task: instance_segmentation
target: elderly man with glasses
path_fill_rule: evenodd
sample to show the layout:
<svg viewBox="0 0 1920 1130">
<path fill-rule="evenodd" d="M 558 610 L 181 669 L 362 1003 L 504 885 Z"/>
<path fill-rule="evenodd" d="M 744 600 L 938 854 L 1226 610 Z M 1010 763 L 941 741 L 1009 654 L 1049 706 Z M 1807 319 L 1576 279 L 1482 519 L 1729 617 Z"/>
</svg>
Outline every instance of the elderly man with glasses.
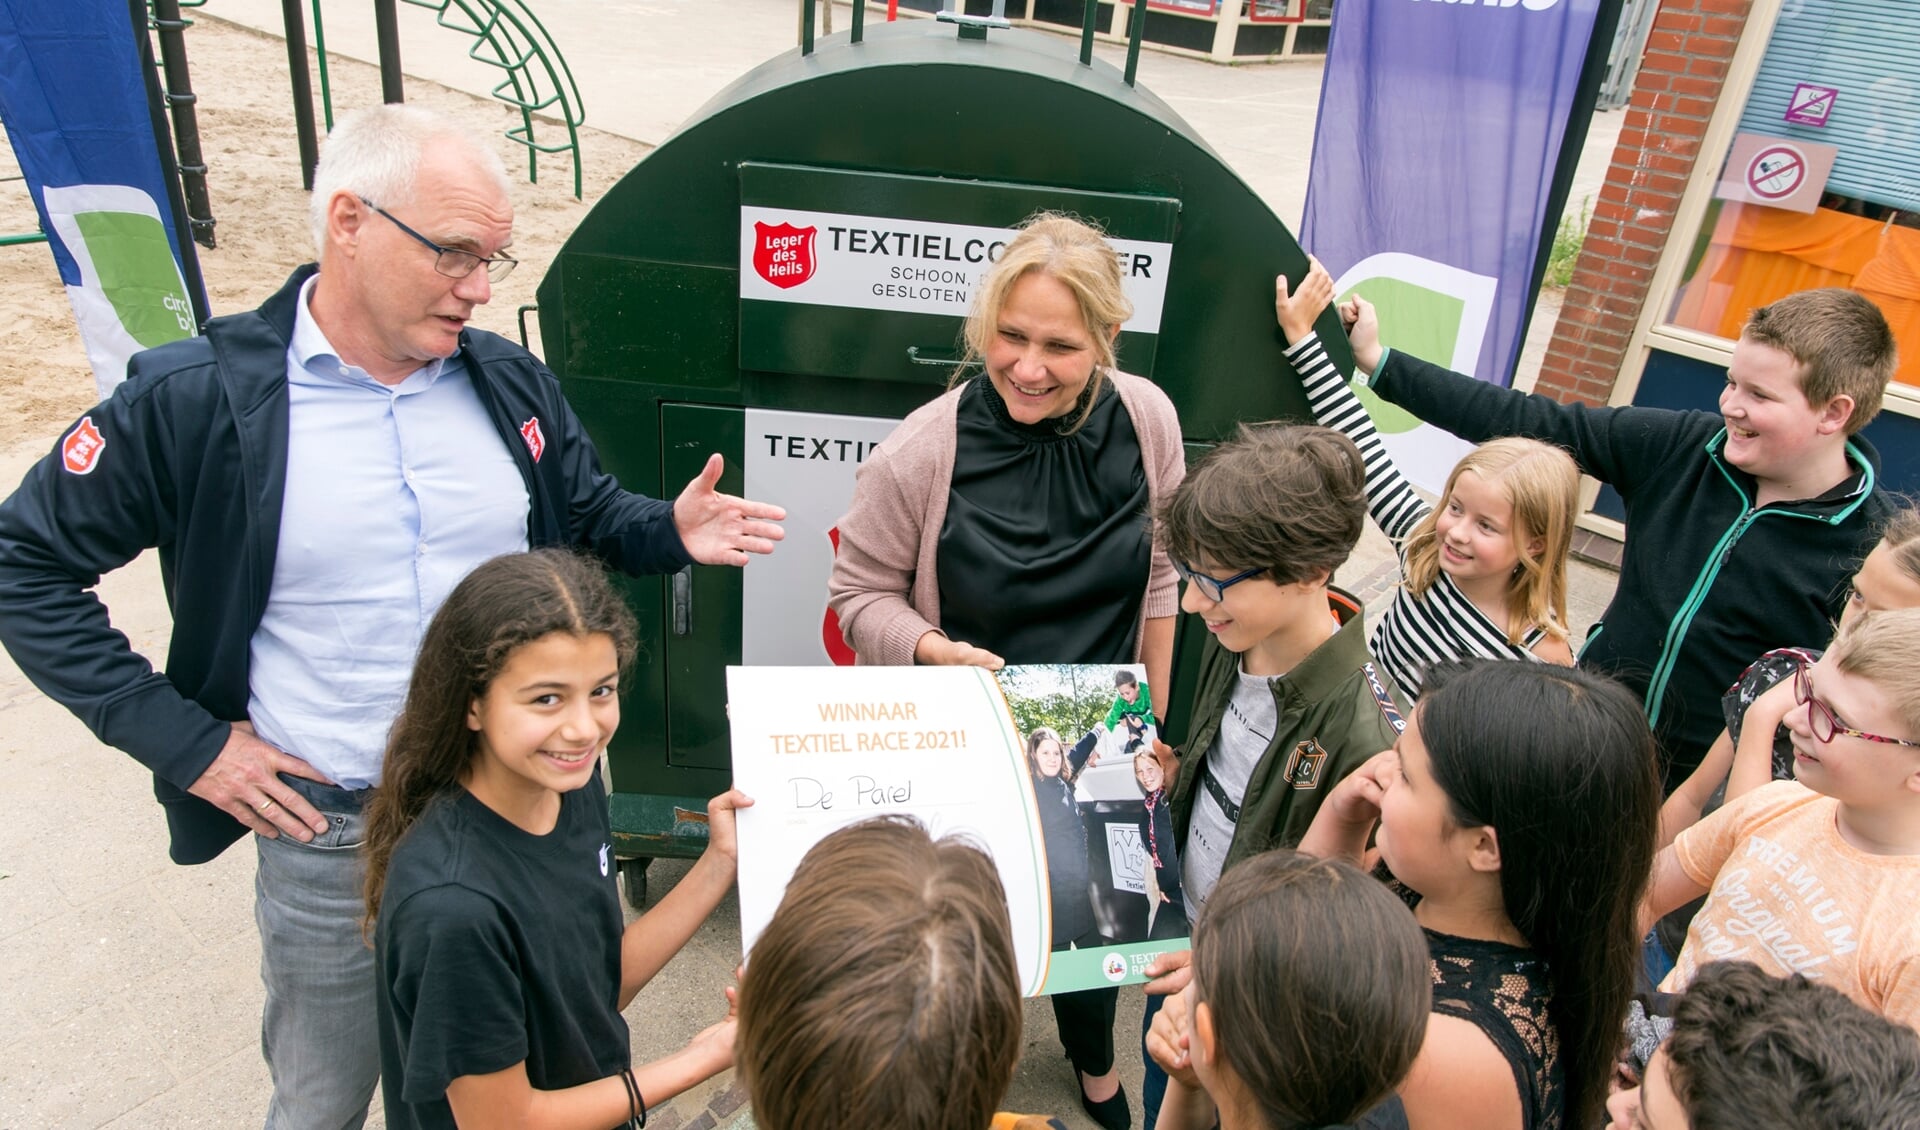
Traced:
<svg viewBox="0 0 1920 1130">
<path fill-rule="evenodd" d="M 379 782 L 385 742 L 426 623 L 454 585 L 482 560 L 535 546 L 576 545 L 633 574 L 672 572 L 693 562 L 740 565 L 781 538 L 780 509 L 718 494 L 719 456 L 671 503 L 627 493 L 606 473 L 551 373 L 525 349 L 467 323 L 511 268 L 512 212 L 500 157 L 450 124 L 418 109 L 382 105 L 341 120 L 317 168 L 310 216 L 320 264 L 304 266 L 259 309 L 210 321 L 203 335 L 134 356 L 126 383 L 79 422 L 0 507 L 0 637 L 25 673 L 109 743 L 152 769 L 177 863 L 208 862 L 250 831 L 258 854 L 255 909 L 267 995 L 262 1044 L 275 1084 L 266 1126 L 319 1130 L 361 1125 L 378 1076 L 374 970 L 360 931 L 362 806 Z M 174 622 L 164 676 L 130 648 L 90 590 L 98 576 L 157 546 Z"/>
</svg>

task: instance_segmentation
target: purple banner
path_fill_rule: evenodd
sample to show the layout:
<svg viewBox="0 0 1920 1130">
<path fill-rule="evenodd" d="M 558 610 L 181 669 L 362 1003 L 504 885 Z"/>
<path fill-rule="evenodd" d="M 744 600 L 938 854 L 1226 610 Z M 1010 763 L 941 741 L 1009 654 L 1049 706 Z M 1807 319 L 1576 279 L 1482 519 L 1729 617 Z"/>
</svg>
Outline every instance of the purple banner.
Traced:
<svg viewBox="0 0 1920 1130">
<path fill-rule="evenodd" d="M 1554 173 L 1601 0 L 1339 0 L 1331 32 L 1302 227 L 1302 243 L 1333 271 L 1342 294 L 1358 290 L 1380 306 L 1385 342 L 1504 386 L 1512 380 L 1531 296 L 1529 291 Z"/>
</svg>

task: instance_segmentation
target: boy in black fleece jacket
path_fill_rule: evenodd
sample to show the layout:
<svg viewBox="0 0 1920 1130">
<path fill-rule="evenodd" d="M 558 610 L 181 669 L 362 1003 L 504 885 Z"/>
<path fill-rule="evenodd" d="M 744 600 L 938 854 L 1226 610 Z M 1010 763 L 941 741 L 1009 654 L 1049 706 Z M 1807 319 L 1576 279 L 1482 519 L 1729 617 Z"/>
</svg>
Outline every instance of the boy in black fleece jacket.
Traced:
<svg viewBox="0 0 1920 1130">
<path fill-rule="evenodd" d="M 1857 293 L 1830 287 L 1793 294 L 1754 311 L 1732 353 L 1719 413 L 1631 407 L 1594 408 L 1504 389 L 1383 348 L 1373 306 L 1356 297 L 1343 307 L 1358 367 L 1376 392 L 1435 425 L 1476 443 L 1504 434 L 1528 436 L 1568 448 L 1584 472 L 1615 487 L 1625 500 L 1628 532 L 1615 598 L 1588 636 L 1579 663 L 1617 677 L 1641 696 L 1664 755 L 1667 792 L 1687 777 L 1719 732 L 1718 698 L 1756 656 L 1780 644 L 1829 635 L 1853 569 L 1870 549 L 1892 507 L 1878 485 L 1880 457 L 1857 432 L 1877 414 L 1896 362 L 1894 338 L 1878 308 Z"/>
</svg>

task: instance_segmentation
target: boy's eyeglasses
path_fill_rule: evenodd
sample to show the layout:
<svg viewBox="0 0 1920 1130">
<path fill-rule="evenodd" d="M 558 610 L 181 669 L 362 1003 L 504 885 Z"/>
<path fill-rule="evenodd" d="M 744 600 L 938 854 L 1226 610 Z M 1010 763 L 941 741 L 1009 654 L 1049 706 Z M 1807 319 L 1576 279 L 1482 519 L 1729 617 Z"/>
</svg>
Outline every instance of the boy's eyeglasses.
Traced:
<svg viewBox="0 0 1920 1130">
<path fill-rule="evenodd" d="M 435 271 L 449 278 L 462 279 L 472 274 L 474 270 L 484 265 L 491 282 L 502 282 L 518 264 L 518 260 L 508 257 L 483 257 L 467 251 L 445 247 L 434 242 L 402 222 L 384 209 L 361 196 L 361 202 L 374 212 L 386 218 L 403 232 L 436 253 Z"/>
<path fill-rule="evenodd" d="M 1827 705 L 1812 695 L 1808 664 L 1802 663 L 1796 668 L 1794 686 L 1796 702 L 1807 707 L 1809 726 L 1815 738 L 1823 744 L 1831 742 L 1836 735 L 1850 736 L 1873 742 L 1920 749 L 1920 742 L 1905 740 L 1868 733 L 1842 725 Z"/>
<path fill-rule="evenodd" d="M 1226 589 L 1240 582 L 1268 572 L 1267 568 L 1259 567 L 1246 570 L 1226 579 L 1219 579 L 1196 572 L 1181 562 L 1172 563 L 1180 577 L 1196 587 L 1211 602 L 1217 603 L 1222 601 Z"/>
</svg>

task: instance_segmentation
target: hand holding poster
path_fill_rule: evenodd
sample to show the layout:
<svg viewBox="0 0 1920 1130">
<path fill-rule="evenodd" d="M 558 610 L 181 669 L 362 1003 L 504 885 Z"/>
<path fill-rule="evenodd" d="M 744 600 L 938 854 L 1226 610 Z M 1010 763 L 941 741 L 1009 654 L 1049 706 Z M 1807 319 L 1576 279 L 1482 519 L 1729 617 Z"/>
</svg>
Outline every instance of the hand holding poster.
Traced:
<svg viewBox="0 0 1920 1130">
<path fill-rule="evenodd" d="M 936 837 L 958 833 L 974 838 L 993 857 L 1007 895 L 1024 993 L 1038 995 L 1146 980 L 1142 971 L 1155 955 L 1185 946 L 1186 926 L 1162 768 L 1152 756 L 1155 733 L 1139 668 L 1050 666 L 1007 669 L 1000 674 L 965 667 L 729 668 L 728 681 L 736 785 L 757 802 L 739 818 L 742 937 L 747 952 L 773 913 L 795 866 L 813 844 L 840 826 L 885 813 L 912 814 Z"/>
</svg>

